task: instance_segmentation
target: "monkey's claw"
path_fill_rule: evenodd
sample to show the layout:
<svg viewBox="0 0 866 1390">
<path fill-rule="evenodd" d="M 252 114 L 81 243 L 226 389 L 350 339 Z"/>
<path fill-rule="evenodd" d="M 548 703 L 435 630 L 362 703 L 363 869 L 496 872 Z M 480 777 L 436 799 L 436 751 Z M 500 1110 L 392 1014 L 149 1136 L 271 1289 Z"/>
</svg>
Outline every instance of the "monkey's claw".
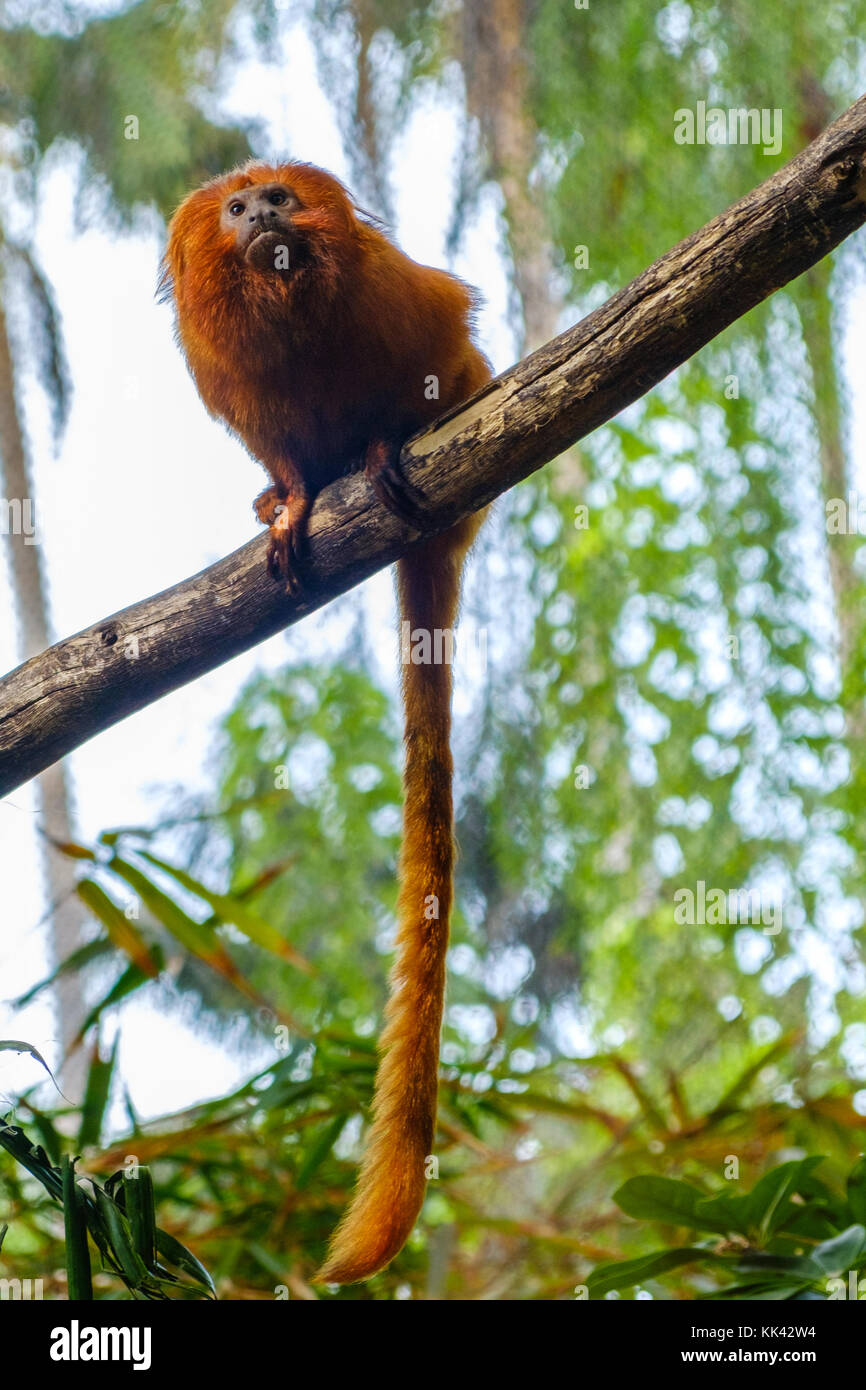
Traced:
<svg viewBox="0 0 866 1390">
<path fill-rule="evenodd" d="M 271 529 L 267 557 L 268 572 L 274 580 L 284 582 L 287 594 L 295 596 L 300 592 L 301 586 L 298 570 L 297 540 L 287 528 L 279 528 L 275 525 Z"/>
</svg>

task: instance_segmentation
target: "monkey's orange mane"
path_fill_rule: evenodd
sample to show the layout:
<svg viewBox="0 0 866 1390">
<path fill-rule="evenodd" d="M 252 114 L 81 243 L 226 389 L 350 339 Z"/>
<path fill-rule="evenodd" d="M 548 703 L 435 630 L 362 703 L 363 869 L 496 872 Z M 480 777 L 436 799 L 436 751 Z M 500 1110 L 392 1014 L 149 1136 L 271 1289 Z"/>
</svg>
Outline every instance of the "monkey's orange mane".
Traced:
<svg viewBox="0 0 866 1390">
<path fill-rule="evenodd" d="M 195 347 L 200 349 L 208 338 L 233 342 L 241 352 L 254 351 L 259 334 L 273 329 L 273 323 L 294 324 L 303 337 L 320 328 L 322 309 L 334 301 L 351 270 L 351 251 L 364 224 L 357 221 L 351 196 L 337 178 L 311 164 L 292 162 L 270 165 L 253 161 L 203 185 L 181 203 L 170 223 L 168 244 L 161 268 L 158 292 L 160 299 L 174 297 L 179 323 L 202 329 Z M 284 182 L 294 190 L 302 205 L 292 216 L 292 225 L 304 247 L 307 263 L 292 277 L 267 276 L 252 272 L 239 260 L 230 235 L 220 225 L 220 208 L 228 195 L 259 183 Z"/>
</svg>

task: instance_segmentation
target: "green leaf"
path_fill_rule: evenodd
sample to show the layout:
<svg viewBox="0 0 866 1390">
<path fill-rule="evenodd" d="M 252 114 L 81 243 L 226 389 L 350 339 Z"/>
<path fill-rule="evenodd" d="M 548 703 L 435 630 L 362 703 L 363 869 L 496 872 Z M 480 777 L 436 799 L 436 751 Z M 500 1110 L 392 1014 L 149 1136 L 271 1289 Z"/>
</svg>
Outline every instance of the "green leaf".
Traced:
<svg viewBox="0 0 866 1390">
<path fill-rule="evenodd" d="M 176 903 L 133 864 L 115 856 L 107 866 L 129 884 L 161 925 L 191 954 L 205 962 L 225 978 L 239 985 L 240 979 L 238 970 L 228 951 L 214 931 L 193 919 Z"/>
<path fill-rule="evenodd" d="M 625 458 L 632 461 L 642 458 L 653 452 L 653 448 L 632 430 L 617 422 L 612 422 L 608 427 L 618 435 Z"/>
<path fill-rule="evenodd" d="M 220 894 L 211 891 L 184 870 L 165 861 L 146 851 L 140 851 L 141 857 L 174 878 L 187 890 L 208 903 L 219 920 L 231 923 L 258 946 L 308 974 L 314 974 L 315 970 L 311 963 L 288 942 L 283 935 L 268 922 L 252 911 L 234 897 Z"/>
<path fill-rule="evenodd" d="M 789 1301 L 794 1299 L 817 1298 L 821 1297 L 799 1283 L 794 1284 L 786 1283 L 780 1283 L 779 1285 L 770 1287 L 761 1292 L 756 1292 L 749 1295 L 750 1301 Z"/>
<path fill-rule="evenodd" d="M 122 1187 L 126 1212 L 129 1221 L 134 1247 L 148 1270 L 153 1271 L 155 1263 L 156 1238 L 154 1193 L 152 1176 L 149 1167 L 140 1164 L 134 1174 L 124 1173 L 122 1180 Z"/>
<path fill-rule="evenodd" d="M 809 1257 L 785 1256 L 769 1252 L 751 1251 L 741 1256 L 737 1262 L 737 1269 L 742 1272 L 757 1272 L 761 1273 L 774 1272 L 788 1276 L 793 1276 L 805 1282 L 812 1282 L 823 1277 L 823 1269 Z"/>
<path fill-rule="evenodd" d="M 785 1238 L 797 1238 L 816 1243 L 829 1239 L 838 1231 L 842 1221 L 831 1219 L 826 1212 L 811 1205 L 807 1199 L 806 1205 L 793 1207 L 785 1222 L 784 1233 Z"/>
<path fill-rule="evenodd" d="M 602 1265 L 593 1270 L 586 1281 L 591 1295 L 602 1298 L 607 1292 L 631 1287 L 679 1266 L 709 1259 L 723 1259 L 700 1247 L 679 1247 L 671 1250 L 657 1251 L 645 1256 L 626 1261 Z"/>
<path fill-rule="evenodd" d="M 105 1011 L 132 993 L 150 982 L 149 977 L 144 975 L 135 964 L 130 963 L 126 969 L 103 996 L 95 1003 L 79 1029 L 79 1038 L 83 1037 L 87 1032 L 101 1017 Z M 160 947 L 155 947 L 156 953 L 161 955 Z"/>
<path fill-rule="evenodd" d="M 41 1064 L 51 1079 L 60 1094 L 64 1099 L 69 1100 L 62 1091 L 53 1073 L 38 1050 L 32 1045 L 26 1042 L 18 1040 L 0 1040 L 0 1051 L 9 1050 L 30 1055 Z"/>
<path fill-rule="evenodd" d="M 698 1211 L 705 1200 L 705 1194 L 685 1182 L 651 1175 L 631 1178 L 614 1193 L 613 1199 L 626 1214 L 637 1219 L 655 1221 L 724 1233 L 728 1230 L 726 1225 L 711 1217 L 702 1218 Z"/>
<path fill-rule="evenodd" d="M 64 1154 L 62 1161 L 62 1185 L 66 1249 L 66 1259 L 69 1299 L 73 1301 L 91 1301 L 93 1297 L 90 1258 L 87 1237 L 87 1226 L 84 1211 L 84 1200 L 75 1178 L 74 1161 Z"/>
<path fill-rule="evenodd" d="M 731 1285 L 702 1296 L 701 1301 L 718 1301 L 787 1298 L 792 1290 L 800 1289 L 802 1285 L 780 1285 L 776 1283 L 751 1282 L 745 1284 Z"/>
<path fill-rule="evenodd" d="M 29 1172 L 40 1181 L 53 1198 L 62 1202 L 62 1182 L 59 1170 L 52 1165 L 45 1150 L 39 1145 L 33 1144 L 25 1132 L 17 1126 L 8 1124 L 0 1117 L 0 1144 Z"/>
<path fill-rule="evenodd" d="M 704 1199 L 696 1207 L 695 1216 L 702 1224 L 703 1229 L 723 1230 L 747 1236 L 750 1230 L 749 1219 L 748 1197 L 738 1197 L 721 1195 Z"/>
<path fill-rule="evenodd" d="M 53 986 L 57 980 L 69 974 L 77 974 L 82 967 L 112 951 L 112 943 L 104 937 L 100 937 L 86 943 L 73 952 L 48 976 L 33 986 L 22 995 L 15 998 L 12 1002 L 14 1008 L 19 1009 L 32 1001 L 42 991 Z"/>
<path fill-rule="evenodd" d="M 136 1251 L 129 1222 L 114 1200 L 105 1193 L 98 1185 L 94 1183 L 93 1190 L 98 1212 L 104 1223 L 112 1254 L 116 1260 L 123 1278 L 133 1290 L 148 1282 L 148 1272 L 142 1260 Z"/>
<path fill-rule="evenodd" d="M 306 1154 L 300 1167 L 295 1182 L 296 1189 L 301 1190 L 306 1187 L 332 1148 L 346 1122 L 346 1116 L 341 1114 L 324 1127 L 321 1134 L 317 1137 Z"/>
<path fill-rule="evenodd" d="M 799 1186 L 823 1160 L 823 1156 L 811 1156 L 806 1158 L 785 1163 L 773 1169 L 758 1182 L 748 1197 L 750 1228 L 758 1234 L 759 1243 L 764 1244 L 775 1231 L 782 1228 L 785 1222 L 796 1209 L 791 1200 L 792 1194 L 799 1190 Z"/>
<path fill-rule="evenodd" d="M 114 1042 L 110 1056 L 104 1061 L 99 1054 L 98 1047 L 94 1049 L 88 1073 L 85 1094 L 82 1105 L 82 1115 L 77 1144 L 83 1149 L 98 1144 L 102 1130 L 104 1116 L 109 1096 L 118 1049 L 119 1033 Z"/>
<path fill-rule="evenodd" d="M 127 917 L 123 910 L 103 889 L 99 883 L 91 879 L 81 879 L 76 886 L 77 895 L 89 910 L 105 928 L 113 945 L 126 954 L 143 974 L 156 978 L 160 971 L 160 964 L 156 958 L 153 950 L 147 943 L 140 932 Z"/>
<path fill-rule="evenodd" d="M 183 1271 L 215 1295 L 215 1287 L 209 1272 L 191 1252 L 175 1238 L 160 1228 L 156 1228 L 156 1246 L 160 1256 L 170 1264 Z"/>
<path fill-rule="evenodd" d="M 823 1242 L 812 1251 L 812 1258 L 827 1275 L 839 1275 L 858 1266 L 863 1257 L 866 1244 L 866 1228 L 860 1224 L 854 1224 L 831 1239 Z"/>
<path fill-rule="evenodd" d="M 284 1277 L 285 1269 L 280 1260 L 258 1242 L 250 1242 L 247 1248 L 250 1254 L 267 1272 L 281 1282 Z"/>
<path fill-rule="evenodd" d="M 93 850 L 74 841 L 58 841 L 48 836 L 53 847 L 61 853 L 70 858 L 95 862 L 97 857 Z"/>
<path fill-rule="evenodd" d="M 866 1156 L 861 1156 L 850 1173 L 847 1182 L 847 1196 L 850 1212 L 855 1221 L 862 1224 L 866 1224 Z"/>
</svg>

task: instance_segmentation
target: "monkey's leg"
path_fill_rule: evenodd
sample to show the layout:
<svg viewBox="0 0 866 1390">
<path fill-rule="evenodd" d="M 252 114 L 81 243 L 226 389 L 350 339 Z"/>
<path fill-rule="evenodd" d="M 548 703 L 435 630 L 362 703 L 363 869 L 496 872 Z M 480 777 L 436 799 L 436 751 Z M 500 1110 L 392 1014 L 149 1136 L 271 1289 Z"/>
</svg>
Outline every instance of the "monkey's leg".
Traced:
<svg viewBox="0 0 866 1390">
<path fill-rule="evenodd" d="M 365 449 L 363 460 L 364 471 L 377 496 L 388 508 L 415 529 L 421 531 L 425 529 L 424 495 L 405 478 L 399 462 L 402 443 L 378 439 L 370 442 Z"/>
</svg>

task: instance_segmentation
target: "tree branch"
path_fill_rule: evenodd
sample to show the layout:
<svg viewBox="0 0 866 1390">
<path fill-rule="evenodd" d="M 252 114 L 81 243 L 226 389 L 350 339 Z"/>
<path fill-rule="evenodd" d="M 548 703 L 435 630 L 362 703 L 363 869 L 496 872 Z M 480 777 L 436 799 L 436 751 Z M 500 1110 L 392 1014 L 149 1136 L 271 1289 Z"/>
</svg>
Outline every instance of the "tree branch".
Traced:
<svg viewBox="0 0 866 1390">
<path fill-rule="evenodd" d="M 678 245 L 588 317 L 516 365 L 404 447 L 402 461 L 407 477 L 426 496 L 430 534 L 444 529 L 514 485 L 638 398 L 749 309 L 816 262 L 866 220 L 866 97 L 862 98 L 790 163 L 716 219 Z M 304 597 L 290 600 L 266 573 L 264 535 L 199 574 L 53 646 L 0 680 L 0 795 L 4 795 L 100 731 L 301 618 L 396 559 L 417 536 L 378 502 L 362 474 L 336 481 L 318 496 L 310 521 Z"/>
</svg>

